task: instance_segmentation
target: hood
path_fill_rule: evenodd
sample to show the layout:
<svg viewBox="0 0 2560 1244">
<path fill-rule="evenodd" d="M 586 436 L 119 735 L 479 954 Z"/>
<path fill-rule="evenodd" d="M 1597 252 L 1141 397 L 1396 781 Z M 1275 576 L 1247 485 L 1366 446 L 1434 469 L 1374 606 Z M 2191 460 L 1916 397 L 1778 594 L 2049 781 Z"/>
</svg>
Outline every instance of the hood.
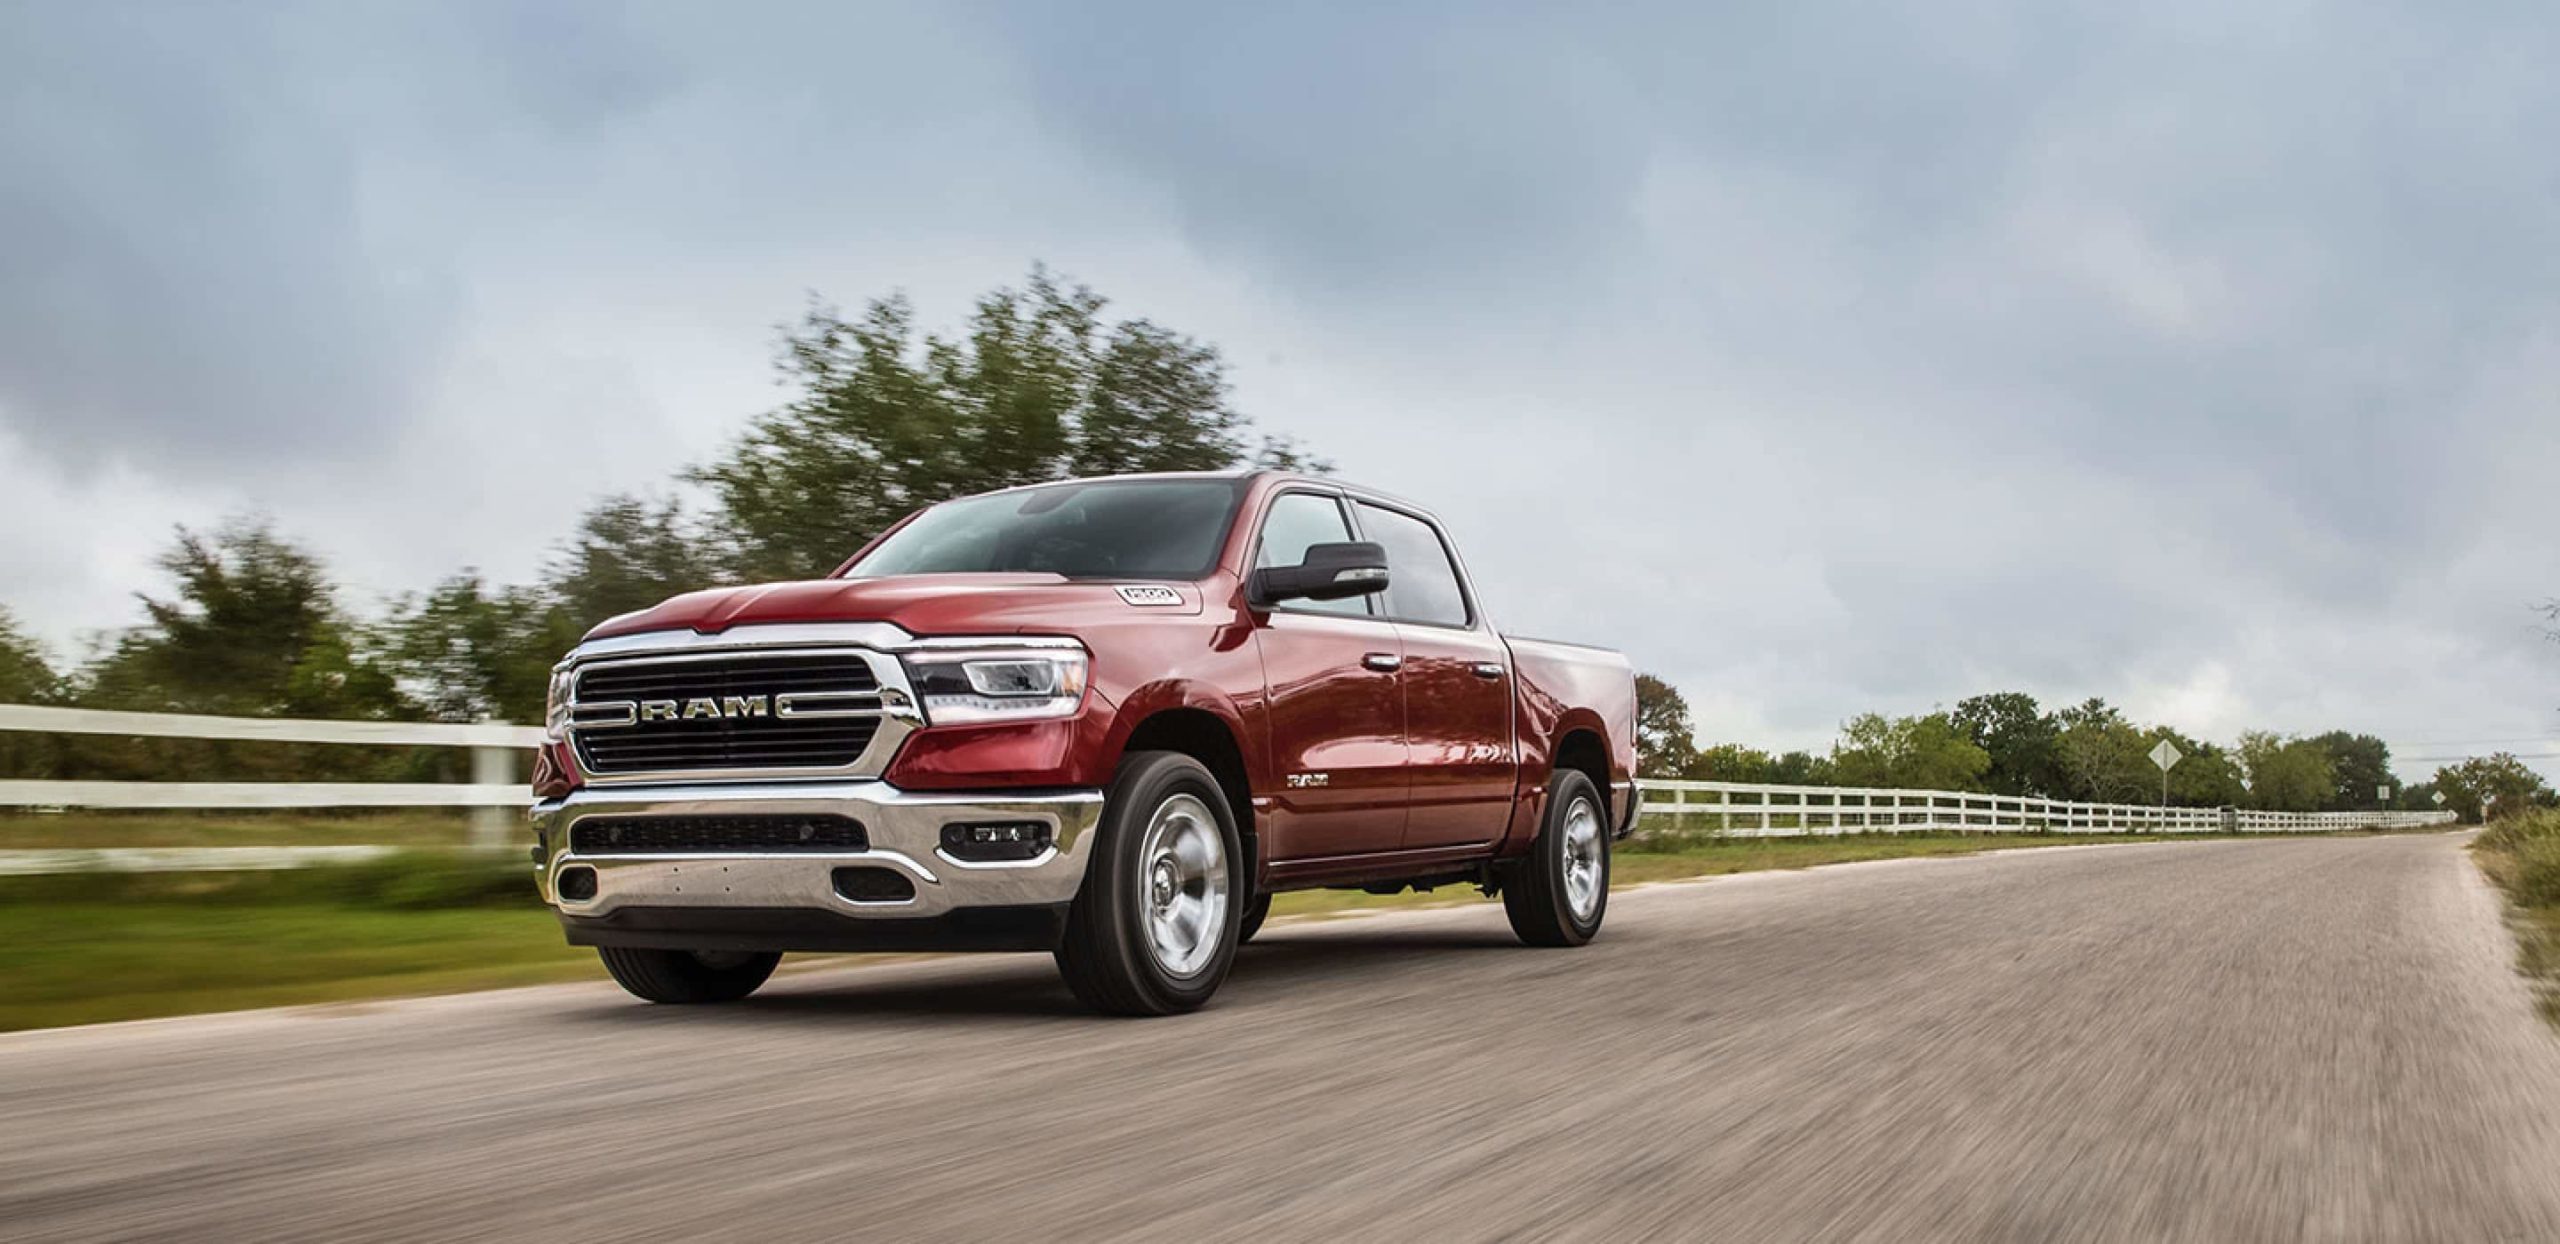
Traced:
<svg viewBox="0 0 2560 1244">
<path fill-rule="evenodd" d="M 711 634 L 755 624 L 870 621 L 891 622 L 918 636 L 1070 631 L 1081 621 L 1131 621 L 1136 615 L 1198 615 L 1203 608 L 1198 584 L 1070 580 L 1053 573 L 927 575 L 795 581 L 706 590 L 676 596 L 654 607 L 609 619 L 588 633 L 589 640 L 650 631 L 685 629 Z M 1168 588 L 1180 596 L 1179 603 L 1138 603 Z"/>
</svg>

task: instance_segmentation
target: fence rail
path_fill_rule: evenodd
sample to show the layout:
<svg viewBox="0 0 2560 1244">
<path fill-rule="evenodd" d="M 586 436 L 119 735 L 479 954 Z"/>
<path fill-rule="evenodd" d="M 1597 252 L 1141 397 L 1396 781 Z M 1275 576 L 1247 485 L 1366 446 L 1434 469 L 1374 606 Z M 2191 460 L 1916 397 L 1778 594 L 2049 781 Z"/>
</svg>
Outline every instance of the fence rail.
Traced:
<svg viewBox="0 0 2560 1244">
<path fill-rule="evenodd" d="M 472 781 L 465 783 L 304 783 L 0 780 L 0 808 L 196 809 L 475 808 L 474 839 L 483 848 L 505 846 L 530 795 L 515 775 L 518 759 L 543 738 L 540 729 L 503 723 L 461 724 L 242 718 L 0 704 L 0 731 L 287 743 L 458 747 L 472 752 Z M 1645 781 L 1641 830 L 1756 837 L 1888 832 L 2064 833 L 2316 832 L 2366 828 L 2413 828 L 2454 822 L 2452 812 L 2299 813 L 2087 803 L 1973 793 L 1663 780 Z M 225 847 L 184 849 L 106 848 L 65 851 L 0 851 L 0 873 L 102 868 L 185 869 L 292 867 L 387 851 L 387 847 Z"/>
</svg>

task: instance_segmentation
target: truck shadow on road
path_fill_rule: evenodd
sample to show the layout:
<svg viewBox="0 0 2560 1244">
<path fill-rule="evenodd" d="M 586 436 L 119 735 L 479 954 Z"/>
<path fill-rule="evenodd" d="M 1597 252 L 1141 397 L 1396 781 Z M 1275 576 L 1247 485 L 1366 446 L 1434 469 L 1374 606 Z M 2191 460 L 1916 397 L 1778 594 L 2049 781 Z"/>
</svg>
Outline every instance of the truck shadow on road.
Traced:
<svg viewBox="0 0 2560 1244">
<path fill-rule="evenodd" d="M 1066 988 L 1047 955 L 959 955 L 922 963 L 784 977 L 745 1002 L 718 1008 L 671 1008 L 616 1001 L 570 1017 L 605 1026 L 648 1026 L 666 1023 L 758 1025 L 820 1021 L 832 1026 L 854 1026 L 865 1020 L 906 1022 L 995 1018 L 1110 1022 L 1084 1009 Z M 1243 950 L 1232 974 L 1208 1009 L 1213 1012 L 1287 1003 L 1303 993 L 1442 970 L 1455 958 L 1494 952 L 1537 957 L 1501 929 L 1355 932 L 1275 929 Z"/>
</svg>

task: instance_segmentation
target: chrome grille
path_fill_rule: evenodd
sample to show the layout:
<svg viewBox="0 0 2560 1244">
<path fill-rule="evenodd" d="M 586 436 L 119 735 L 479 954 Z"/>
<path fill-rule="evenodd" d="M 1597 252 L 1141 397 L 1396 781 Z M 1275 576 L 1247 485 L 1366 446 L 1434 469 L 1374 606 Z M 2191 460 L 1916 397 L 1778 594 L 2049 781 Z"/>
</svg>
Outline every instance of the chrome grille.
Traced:
<svg viewBox="0 0 2560 1244">
<path fill-rule="evenodd" d="M 882 725 L 880 685 L 868 660 L 859 652 L 742 653 L 600 661 L 579 671 L 572 699 L 570 733 L 581 765 L 589 774 L 612 777 L 657 774 L 840 770 L 859 762 Z"/>
</svg>

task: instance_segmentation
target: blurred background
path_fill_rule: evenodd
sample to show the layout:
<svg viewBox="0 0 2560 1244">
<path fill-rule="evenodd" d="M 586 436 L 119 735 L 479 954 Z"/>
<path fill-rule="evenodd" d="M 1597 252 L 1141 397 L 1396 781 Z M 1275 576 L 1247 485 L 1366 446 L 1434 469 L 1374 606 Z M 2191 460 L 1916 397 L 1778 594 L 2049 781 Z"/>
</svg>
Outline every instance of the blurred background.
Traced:
<svg viewBox="0 0 2560 1244">
<path fill-rule="evenodd" d="M 907 509 L 950 495 L 1064 474 L 1265 464 L 1338 472 L 1439 508 L 1506 628 L 1622 646 L 1646 672 L 1645 764 L 1657 777 L 1899 787 L 2297 811 L 2547 804 L 2560 765 L 2550 532 L 2560 517 L 2560 330 L 2552 18 L 2534 8 L 1793 6 L 1772 13 L 1626 5 L 1601 14 L 1431 5 L 1210 15 L 1189 6 L 23 5 L 0 17 L 0 703 L 83 710 L 389 722 L 533 722 L 547 667 L 589 624 L 697 585 L 820 574 Z M 19 946 L 58 941 L 63 995 L 151 971 L 157 933 L 108 969 L 90 961 L 129 891 L 402 910 L 526 904 L 511 878 L 348 855 L 310 876 L 97 869 L 96 849 L 451 847 L 504 834 L 462 808 L 180 811 L 84 808 L 29 796 L 0 821 L 0 846 L 83 921 L 28 916 Z M 35 728 L 0 730 L 0 777 L 21 781 L 514 783 L 468 747 Z M 516 947 L 314 968 L 314 979 L 562 960 L 529 908 Z M 2147 752 L 2166 739 L 2187 756 L 2163 787 Z"/>
<path fill-rule="evenodd" d="M 1524 4 L 246 2 L 0 0 L 0 1100 L 0 1233 L 32 1239 L 826 1235 L 1521 1238 L 2560 1239 L 2559 1061 L 2560 856 L 2560 9 L 2516 2 Z M 535 899 L 525 858 L 525 765 L 551 664 L 596 622 L 695 587 L 822 575 L 900 515 L 953 495 L 1075 474 L 1261 466 L 1337 474 L 1435 508 L 1503 629 L 1619 647 L 1636 663 L 1647 815 L 1615 857 L 1608 937 L 1576 952 L 1524 951 L 1473 894 L 1286 893 L 1213 1008 L 1137 1025 L 1077 1013 L 1045 961 L 801 962 L 748 1006 L 674 1012 L 596 987 L 476 992 L 603 976 Z M 303 1003 L 343 1005 L 70 1030 L 71 1025 Z M 1781 869 L 1982 852 L 1913 867 Z"/>
</svg>

